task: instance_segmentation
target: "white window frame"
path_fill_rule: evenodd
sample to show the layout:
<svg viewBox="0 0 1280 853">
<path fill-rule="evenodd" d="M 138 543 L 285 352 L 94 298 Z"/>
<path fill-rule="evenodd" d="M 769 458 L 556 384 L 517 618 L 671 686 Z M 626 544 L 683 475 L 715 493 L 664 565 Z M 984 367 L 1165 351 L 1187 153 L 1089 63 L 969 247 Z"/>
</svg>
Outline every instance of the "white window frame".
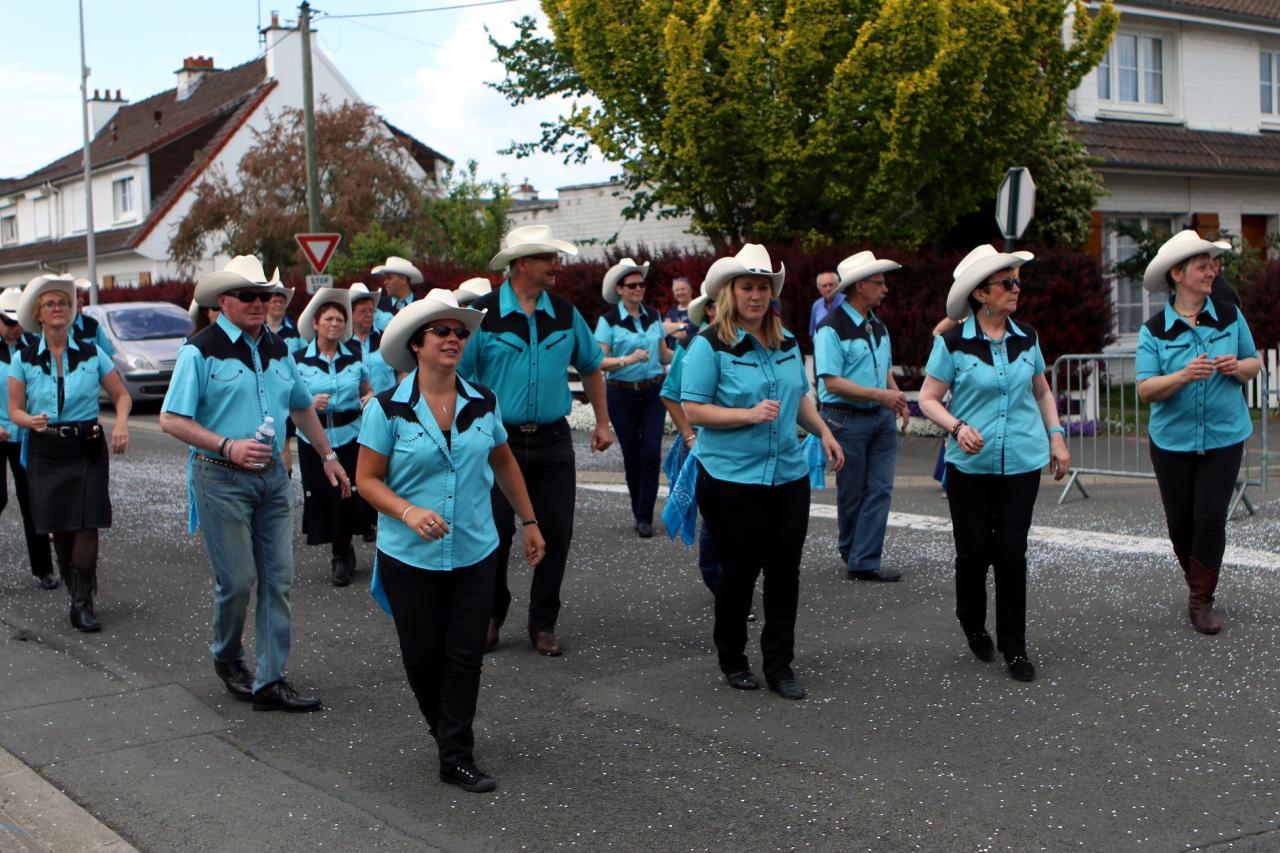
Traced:
<svg viewBox="0 0 1280 853">
<path fill-rule="evenodd" d="M 11 245 L 19 242 L 19 236 L 16 209 L 11 208 L 0 214 L 0 244 L 5 245 Z"/>
<path fill-rule="evenodd" d="M 128 175 L 113 179 L 112 186 L 113 217 L 116 222 L 134 219 L 137 217 L 137 201 L 135 195 L 136 182 L 133 175 Z"/>
<path fill-rule="evenodd" d="M 1259 109 L 1265 123 L 1280 123 L 1280 49 L 1263 47 L 1259 49 L 1258 75 L 1259 79 L 1258 93 Z M 1266 73 L 1263 67 L 1264 58 L 1268 66 Z"/>
<path fill-rule="evenodd" d="M 1118 344 L 1127 349 L 1132 349 L 1136 344 L 1137 335 L 1142 323 L 1167 301 L 1167 295 L 1163 293 L 1151 293 L 1142 287 L 1141 282 L 1123 278 L 1117 274 L 1109 271 L 1112 263 L 1119 258 L 1123 247 L 1120 243 L 1120 235 L 1108 227 L 1103 233 L 1103 254 L 1104 274 L 1109 286 L 1113 310 L 1112 329 Z M 1168 225 L 1170 235 L 1184 227 L 1185 214 L 1153 213 L 1104 213 L 1104 220 L 1112 221 L 1116 220 L 1135 221 L 1144 229 L 1150 228 L 1153 222 L 1161 226 Z M 1141 304 L 1138 321 L 1131 330 L 1121 328 L 1121 313 L 1123 308 Z M 1133 302 L 1126 298 L 1135 291 L 1141 296 L 1141 303 Z M 1127 294 L 1125 288 L 1131 288 Z"/>
<path fill-rule="evenodd" d="M 1117 32 L 1095 72 L 1095 85 L 1100 117 L 1172 117 L 1176 111 L 1177 75 L 1176 33 L 1165 30 L 1125 26 Z M 1120 43 L 1122 39 L 1132 39 L 1135 46 L 1136 100 L 1121 99 Z M 1160 67 L 1158 72 L 1152 70 L 1147 49 L 1154 39 L 1160 42 Z M 1160 103 L 1150 103 L 1151 78 L 1157 72 L 1160 79 Z"/>
</svg>

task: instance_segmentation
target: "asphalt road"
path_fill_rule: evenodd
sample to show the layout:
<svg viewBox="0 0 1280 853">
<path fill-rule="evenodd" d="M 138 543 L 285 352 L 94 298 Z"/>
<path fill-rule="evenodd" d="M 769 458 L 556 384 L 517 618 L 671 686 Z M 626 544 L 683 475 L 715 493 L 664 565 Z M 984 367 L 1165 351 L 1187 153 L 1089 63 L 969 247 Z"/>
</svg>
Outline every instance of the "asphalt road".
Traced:
<svg viewBox="0 0 1280 853">
<path fill-rule="evenodd" d="M 184 450 L 138 417 L 133 448 L 111 471 L 116 525 L 102 536 L 100 635 L 78 635 L 67 623 L 65 593 L 39 591 L 27 573 L 16 506 L 0 516 L 0 744 L 141 850 L 506 850 L 559 848 L 641 850 L 1088 850 L 1280 850 L 1279 636 L 1280 501 L 1257 496 L 1258 516 L 1232 522 L 1228 537 L 1242 563 L 1225 568 L 1218 606 L 1227 628 L 1217 637 L 1197 636 L 1187 623 L 1181 577 L 1161 542 L 1163 519 L 1151 483 L 1103 483 L 1061 508 L 1046 477 L 1031 550 L 1028 638 L 1041 678 L 1027 685 L 970 656 L 954 618 L 946 503 L 928 479 L 935 443 L 904 441 L 886 560 L 905 574 L 900 584 L 849 583 L 835 558 L 833 491 L 816 492 L 802 575 L 796 668 L 810 691 L 802 703 L 725 687 L 711 650 L 711 599 L 698 578 L 693 551 L 663 538 L 636 539 L 620 487 L 620 455 L 580 453 L 576 533 L 560 628 L 565 657 L 539 659 L 519 631 L 518 604 L 499 651 L 486 657 L 476 728 L 478 760 L 501 785 L 494 795 L 470 795 L 438 783 L 436 752 L 405 683 L 392 624 L 366 594 L 371 546 L 359 542 L 360 574 L 348 589 L 329 586 L 327 548 L 297 545 L 291 679 L 322 696 L 327 709 L 312 715 L 257 714 L 227 696 L 211 672 L 208 651 L 210 578 L 201 541 L 185 532 Z M 526 601 L 528 569 L 513 570 L 517 602 Z"/>
</svg>

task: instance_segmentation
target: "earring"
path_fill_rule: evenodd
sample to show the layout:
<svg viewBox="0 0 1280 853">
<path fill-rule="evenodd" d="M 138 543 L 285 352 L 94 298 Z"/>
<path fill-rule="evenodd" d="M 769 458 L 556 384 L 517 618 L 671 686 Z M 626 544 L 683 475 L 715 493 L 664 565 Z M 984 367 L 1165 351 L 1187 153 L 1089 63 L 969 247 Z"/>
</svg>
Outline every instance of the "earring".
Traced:
<svg viewBox="0 0 1280 853">
<path fill-rule="evenodd" d="M 992 313 L 989 306 L 985 305 L 983 309 L 985 316 L 991 317 Z"/>
</svg>

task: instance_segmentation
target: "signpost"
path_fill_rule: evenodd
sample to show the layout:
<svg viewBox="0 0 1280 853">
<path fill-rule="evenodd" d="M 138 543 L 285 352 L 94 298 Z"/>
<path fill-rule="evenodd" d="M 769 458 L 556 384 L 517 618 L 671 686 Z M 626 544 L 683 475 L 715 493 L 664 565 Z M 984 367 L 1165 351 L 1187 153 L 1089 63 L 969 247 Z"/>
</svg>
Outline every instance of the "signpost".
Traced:
<svg viewBox="0 0 1280 853">
<path fill-rule="evenodd" d="M 1013 251 L 1015 240 L 1021 237 L 1034 215 L 1036 188 L 1029 170 L 1025 167 L 1013 167 L 1007 171 L 998 190 L 995 217 L 1005 239 L 1004 252 Z"/>
<path fill-rule="evenodd" d="M 306 276 L 307 292 L 313 295 L 320 287 L 331 287 L 333 283 L 332 277 L 324 274 L 324 270 L 334 253 L 341 239 L 341 234 L 319 232 L 295 234 L 295 239 L 316 274 Z"/>
</svg>

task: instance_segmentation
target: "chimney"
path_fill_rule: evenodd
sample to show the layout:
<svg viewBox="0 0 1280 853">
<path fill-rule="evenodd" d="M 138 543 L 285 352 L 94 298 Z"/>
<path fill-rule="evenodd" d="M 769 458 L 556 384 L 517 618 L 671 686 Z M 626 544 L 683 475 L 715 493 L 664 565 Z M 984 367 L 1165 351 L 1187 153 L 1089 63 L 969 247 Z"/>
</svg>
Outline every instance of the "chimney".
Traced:
<svg viewBox="0 0 1280 853">
<path fill-rule="evenodd" d="M 181 101 L 185 100 L 196 90 L 205 74 L 216 71 L 212 57 L 201 56 L 184 58 L 183 67 L 176 72 L 177 77 L 176 100 Z"/>
<path fill-rule="evenodd" d="M 538 195 L 536 190 L 528 181 L 527 176 L 525 181 L 514 189 L 511 194 L 513 200 L 521 202 L 538 201 Z"/>
<path fill-rule="evenodd" d="M 88 103 L 91 132 L 95 137 L 110 121 L 125 102 L 117 88 L 114 98 L 110 89 L 100 91 L 95 89 L 93 96 Z"/>
</svg>

